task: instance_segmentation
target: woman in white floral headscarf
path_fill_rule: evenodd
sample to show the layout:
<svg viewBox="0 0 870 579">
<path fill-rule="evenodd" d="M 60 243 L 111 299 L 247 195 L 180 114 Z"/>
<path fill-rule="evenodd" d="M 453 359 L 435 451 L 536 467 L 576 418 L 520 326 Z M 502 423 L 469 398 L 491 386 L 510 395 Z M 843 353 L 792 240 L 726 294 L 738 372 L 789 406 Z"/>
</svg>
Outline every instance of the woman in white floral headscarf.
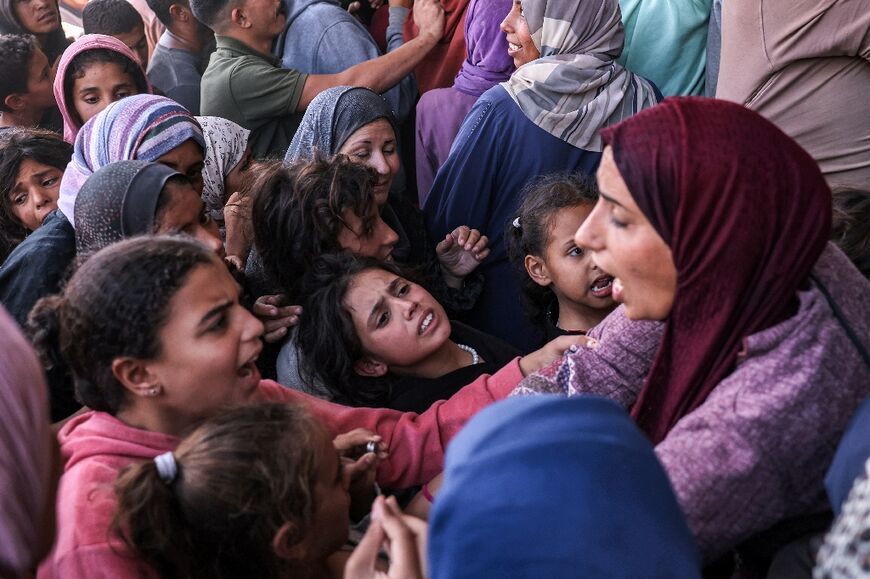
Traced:
<svg viewBox="0 0 870 579">
<path fill-rule="evenodd" d="M 252 234 L 250 230 L 249 209 L 244 192 L 244 179 L 251 160 L 252 153 L 248 142 L 250 131 L 227 119 L 211 116 L 200 116 L 196 118 L 201 125 L 206 143 L 206 151 L 202 173 L 204 186 L 202 196 L 208 214 L 218 225 L 226 244 L 227 254 L 239 269 L 243 269 L 252 243 Z M 225 208 L 230 209 L 229 215 L 225 215 Z"/>
</svg>

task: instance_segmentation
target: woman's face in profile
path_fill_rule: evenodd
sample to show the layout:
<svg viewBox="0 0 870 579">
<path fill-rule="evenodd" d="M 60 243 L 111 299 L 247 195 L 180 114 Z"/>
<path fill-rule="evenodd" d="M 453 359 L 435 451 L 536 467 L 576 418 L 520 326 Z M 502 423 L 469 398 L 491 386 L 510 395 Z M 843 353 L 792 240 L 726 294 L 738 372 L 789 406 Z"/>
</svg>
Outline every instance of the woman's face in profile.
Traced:
<svg viewBox="0 0 870 579">
<path fill-rule="evenodd" d="M 635 202 L 616 165 L 612 149 L 608 146 L 604 151 L 597 175 L 600 197 L 592 212 L 575 234 L 575 243 L 593 253 L 593 260 L 598 267 L 614 277 L 612 292 L 613 299 L 624 304 L 626 316 L 634 320 L 662 320 L 668 316 L 673 305 L 677 284 L 677 274 L 670 248 L 659 235 Z"/>
<path fill-rule="evenodd" d="M 505 32 L 508 44 L 508 54 L 513 58 L 515 67 L 519 67 L 539 58 L 540 52 L 533 42 L 523 11 L 522 5 L 519 0 L 515 0 L 511 11 L 502 22 L 500 26 L 502 31 Z"/>
</svg>

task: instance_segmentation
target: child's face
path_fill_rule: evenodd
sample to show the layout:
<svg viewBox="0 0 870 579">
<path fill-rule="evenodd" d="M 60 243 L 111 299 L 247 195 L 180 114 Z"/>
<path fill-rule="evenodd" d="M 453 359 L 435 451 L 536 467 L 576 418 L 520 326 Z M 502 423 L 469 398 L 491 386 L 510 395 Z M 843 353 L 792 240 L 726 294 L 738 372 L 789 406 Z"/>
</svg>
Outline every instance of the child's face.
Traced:
<svg viewBox="0 0 870 579">
<path fill-rule="evenodd" d="M 350 209 L 345 209 L 342 214 L 342 218 L 345 225 L 339 233 L 337 240 L 340 246 L 358 256 L 365 257 L 372 257 L 383 260 L 391 259 L 393 249 L 398 241 L 398 234 L 383 221 L 377 208 L 372 208 L 373 213 L 371 229 L 367 229 L 360 217 Z"/>
<path fill-rule="evenodd" d="M 56 0 L 13 0 L 14 13 L 22 28 L 31 33 L 37 35 L 42 35 L 50 33 L 57 29 L 60 25 L 60 17 Z"/>
<path fill-rule="evenodd" d="M 43 51 L 37 48 L 33 53 L 29 68 L 26 100 L 28 108 L 35 111 L 43 111 L 55 105 L 55 100 L 53 90 L 53 79 L 52 70 L 47 58 Z"/>
<path fill-rule="evenodd" d="M 90 65 L 81 77 L 74 80 L 72 94 L 74 108 L 83 124 L 103 110 L 110 104 L 128 96 L 138 94 L 138 89 L 132 76 L 124 71 L 121 65 L 111 62 L 98 62 Z"/>
<path fill-rule="evenodd" d="M 16 183 L 10 192 L 10 205 L 14 215 L 28 230 L 35 230 L 41 225 L 45 217 L 56 208 L 63 171 L 54 167 L 40 163 L 32 159 L 25 159 L 20 165 L 16 179 Z"/>
<path fill-rule="evenodd" d="M 572 305 L 595 309 L 610 309 L 614 306 L 611 287 L 612 277 L 607 275 L 593 263 L 591 253 L 577 247 L 574 241 L 575 233 L 592 211 L 593 205 L 583 204 L 559 210 L 555 218 L 546 249 L 544 260 L 551 288 L 559 300 L 560 312 Z"/>
<path fill-rule="evenodd" d="M 113 35 L 123 43 L 136 55 L 139 62 L 144 68 L 148 65 L 148 46 L 144 28 L 144 23 L 136 26 L 129 31 L 121 34 Z"/>
<path fill-rule="evenodd" d="M 343 466 L 338 453 L 325 429 L 320 429 L 318 456 L 319 465 L 318 476 L 313 495 L 315 503 L 310 531 L 306 539 L 309 543 L 307 552 L 311 553 L 312 559 L 319 559 L 332 554 L 342 547 L 348 538 L 350 504 L 349 485 L 349 477 Z"/>
<path fill-rule="evenodd" d="M 155 227 L 154 234 L 173 234 L 184 233 L 196 239 L 223 259 L 225 251 L 220 235 L 218 226 L 210 217 L 204 206 L 201 196 L 191 184 L 167 184 L 165 191 L 169 194 L 169 201 L 161 211 L 160 220 Z"/>
<path fill-rule="evenodd" d="M 430 293 L 420 286 L 382 269 L 368 269 L 355 276 L 343 300 L 343 306 L 350 313 L 357 336 L 367 357 L 384 369 L 414 374 L 414 368 L 425 362 L 431 355 L 439 350 L 450 337 L 451 325 L 444 309 Z"/>
</svg>

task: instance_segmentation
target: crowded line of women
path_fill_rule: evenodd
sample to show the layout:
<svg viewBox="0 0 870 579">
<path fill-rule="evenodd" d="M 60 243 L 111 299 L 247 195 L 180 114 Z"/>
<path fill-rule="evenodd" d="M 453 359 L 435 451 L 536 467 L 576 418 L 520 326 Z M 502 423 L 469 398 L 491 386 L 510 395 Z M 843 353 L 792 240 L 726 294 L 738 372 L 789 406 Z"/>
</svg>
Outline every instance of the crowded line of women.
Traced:
<svg viewBox="0 0 870 579">
<path fill-rule="evenodd" d="M 870 104 L 870 0 L 705 0 L 682 4 L 657 0 L 159 0 L 91 0 L 84 6 L 48 0 L 0 0 L 0 439 L 0 576 L 49 578 L 421 577 L 815 578 L 868 576 L 870 549 Z"/>
</svg>

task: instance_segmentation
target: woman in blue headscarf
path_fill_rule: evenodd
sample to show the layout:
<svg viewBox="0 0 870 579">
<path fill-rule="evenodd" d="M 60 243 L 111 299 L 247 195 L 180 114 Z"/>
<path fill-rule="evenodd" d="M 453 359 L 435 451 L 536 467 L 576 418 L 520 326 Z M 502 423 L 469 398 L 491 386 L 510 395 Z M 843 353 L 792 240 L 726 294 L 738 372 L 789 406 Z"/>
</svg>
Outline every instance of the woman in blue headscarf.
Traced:
<svg viewBox="0 0 870 579">
<path fill-rule="evenodd" d="M 429 532 L 429 575 L 436 579 L 470 577 L 559 577 L 682 578 L 700 577 L 700 559 L 669 482 L 647 439 L 618 406 L 604 399 L 590 396 L 569 399 L 545 395 L 536 399 L 513 398 L 484 409 L 456 438 L 447 453 L 443 486 L 434 503 Z"/>
<path fill-rule="evenodd" d="M 669 482 L 648 440 L 623 410 L 609 400 L 593 396 L 568 397 L 545 395 L 533 398 L 516 397 L 494 404 L 477 414 L 452 442 L 446 456 L 443 484 L 435 499 L 428 529 L 428 577 L 433 579 L 495 577 L 502 579 L 540 578 L 701 579 L 699 554 Z M 376 553 L 371 535 L 389 538 L 393 564 L 408 567 L 416 557 L 407 537 L 425 534 L 413 518 L 402 517 L 395 503 L 374 507 L 374 524 L 348 563 L 349 577 L 355 579 Z M 414 576 L 413 569 L 404 568 L 405 576 Z M 395 532 L 404 524 L 406 533 Z"/>
</svg>

